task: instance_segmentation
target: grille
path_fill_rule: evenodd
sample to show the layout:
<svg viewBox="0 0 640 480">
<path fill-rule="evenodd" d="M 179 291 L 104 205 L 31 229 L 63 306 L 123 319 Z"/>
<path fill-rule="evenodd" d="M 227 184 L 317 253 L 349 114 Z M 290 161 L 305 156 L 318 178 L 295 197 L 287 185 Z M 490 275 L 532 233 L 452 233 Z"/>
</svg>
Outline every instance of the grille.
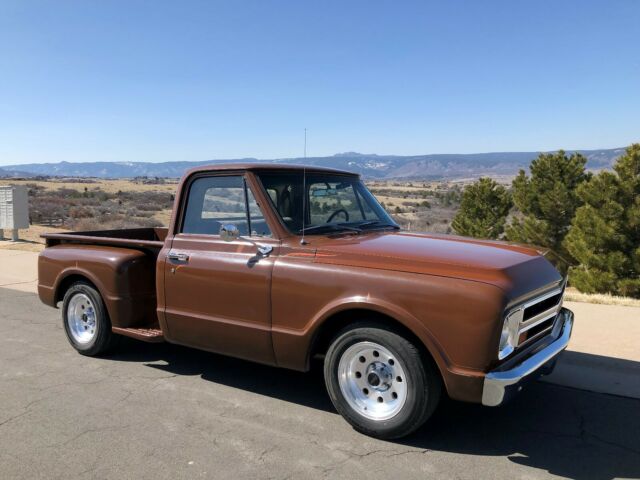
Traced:
<svg viewBox="0 0 640 480">
<path fill-rule="evenodd" d="M 540 300 L 533 300 L 538 303 L 531 304 L 525 308 L 523 320 L 526 322 L 530 321 L 535 318 L 546 312 L 552 311 L 560 302 L 562 298 L 562 292 L 560 291 L 547 298 Z"/>
<path fill-rule="evenodd" d="M 551 332 L 558 314 L 562 306 L 562 302 L 564 289 L 560 288 L 535 298 L 518 307 L 509 314 L 509 317 L 516 321 L 518 326 L 518 340 L 517 347 L 520 347 L 533 341 Z"/>
</svg>

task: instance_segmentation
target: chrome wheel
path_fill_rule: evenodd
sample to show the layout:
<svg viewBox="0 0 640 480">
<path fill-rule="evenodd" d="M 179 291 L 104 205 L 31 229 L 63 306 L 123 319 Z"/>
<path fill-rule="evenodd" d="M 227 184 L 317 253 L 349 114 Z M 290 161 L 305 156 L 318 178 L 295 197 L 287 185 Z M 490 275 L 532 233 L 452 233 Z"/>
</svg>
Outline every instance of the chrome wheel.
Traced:
<svg viewBox="0 0 640 480">
<path fill-rule="evenodd" d="M 95 335 L 97 330 L 96 313 L 95 308 L 90 298 L 86 295 L 82 293 L 77 293 L 69 300 L 67 308 L 67 320 L 68 328 L 74 340 L 80 344 L 86 344 L 92 341 Z"/>
<path fill-rule="evenodd" d="M 338 381 L 342 394 L 350 407 L 364 417 L 374 420 L 388 420 L 400 412 L 406 401 L 408 388 L 405 372 L 398 357 L 386 348 L 376 343 L 366 341 L 354 344 L 345 350 L 340 359 L 338 369 Z"/>
</svg>

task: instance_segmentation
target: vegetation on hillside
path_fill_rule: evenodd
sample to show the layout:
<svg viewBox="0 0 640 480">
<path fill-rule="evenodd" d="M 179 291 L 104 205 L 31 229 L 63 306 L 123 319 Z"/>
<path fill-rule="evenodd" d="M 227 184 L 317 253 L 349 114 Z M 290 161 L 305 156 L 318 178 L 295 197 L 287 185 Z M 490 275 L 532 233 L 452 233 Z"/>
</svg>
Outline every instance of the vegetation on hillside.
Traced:
<svg viewBox="0 0 640 480">
<path fill-rule="evenodd" d="M 368 185 L 372 192 L 402 228 L 414 231 L 426 231 L 436 233 L 451 233 L 451 222 L 454 215 L 459 206 L 462 195 L 462 188 L 458 183 L 444 182 L 418 183 L 410 182 L 373 182 Z"/>
<path fill-rule="evenodd" d="M 29 183 L 29 206 L 31 223 L 41 224 L 66 228 L 73 230 L 90 230 L 141 227 L 154 227 L 163 224 L 153 216 L 158 212 L 171 208 L 173 201 L 173 195 L 167 192 L 141 191 L 119 191 L 115 193 L 106 192 L 98 188 L 92 188 L 84 187 L 79 190 L 65 187 L 54 190 L 45 189 L 39 183 Z"/>
</svg>

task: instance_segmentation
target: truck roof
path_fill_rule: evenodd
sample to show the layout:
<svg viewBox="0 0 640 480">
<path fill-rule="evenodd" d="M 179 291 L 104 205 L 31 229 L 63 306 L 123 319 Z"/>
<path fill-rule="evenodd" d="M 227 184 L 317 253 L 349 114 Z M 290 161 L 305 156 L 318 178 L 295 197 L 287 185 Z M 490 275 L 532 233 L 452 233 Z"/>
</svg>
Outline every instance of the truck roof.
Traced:
<svg viewBox="0 0 640 480">
<path fill-rule="evenodd" d="M 269 171 L 301 171 L 305 168 L 307 172 L 312 172 L 333 173 L 347 175 L 359 176 L 358 173 L 351 172 L 344 170 L 330 168 L 311 165 L 290 164 L 272 163 L 247 162 L 249 163 L 219 163 L 200 166 L 187 170 L 185 177 L 197 172 L 234 170 Z"/>
</svg>

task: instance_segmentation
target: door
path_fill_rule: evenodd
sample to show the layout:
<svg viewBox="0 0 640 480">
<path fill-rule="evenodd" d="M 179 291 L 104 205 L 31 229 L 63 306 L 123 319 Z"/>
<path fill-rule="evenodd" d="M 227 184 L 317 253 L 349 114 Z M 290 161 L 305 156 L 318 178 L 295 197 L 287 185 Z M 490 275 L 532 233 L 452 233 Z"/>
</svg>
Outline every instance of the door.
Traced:
<svg viewBox="0 0 640 480">
<path fill-rule="evenodd" d="M 202 176 L 194 178 L 188 187 L 181 217 L 178 221 L 175 235 L 165 263 L 165 314 L 168 330 L 168 339 L 173 342 L 264 363 L 274 363 L 271 335 L 271 276 L 279 242 L 273 239 L 264 217 L 242 175 L 222 176 Z M 219 235 L 222 225 L 232 231 L 231 224 L 241 236 L 230 241 L 224 239 Z"/>
</svg>

